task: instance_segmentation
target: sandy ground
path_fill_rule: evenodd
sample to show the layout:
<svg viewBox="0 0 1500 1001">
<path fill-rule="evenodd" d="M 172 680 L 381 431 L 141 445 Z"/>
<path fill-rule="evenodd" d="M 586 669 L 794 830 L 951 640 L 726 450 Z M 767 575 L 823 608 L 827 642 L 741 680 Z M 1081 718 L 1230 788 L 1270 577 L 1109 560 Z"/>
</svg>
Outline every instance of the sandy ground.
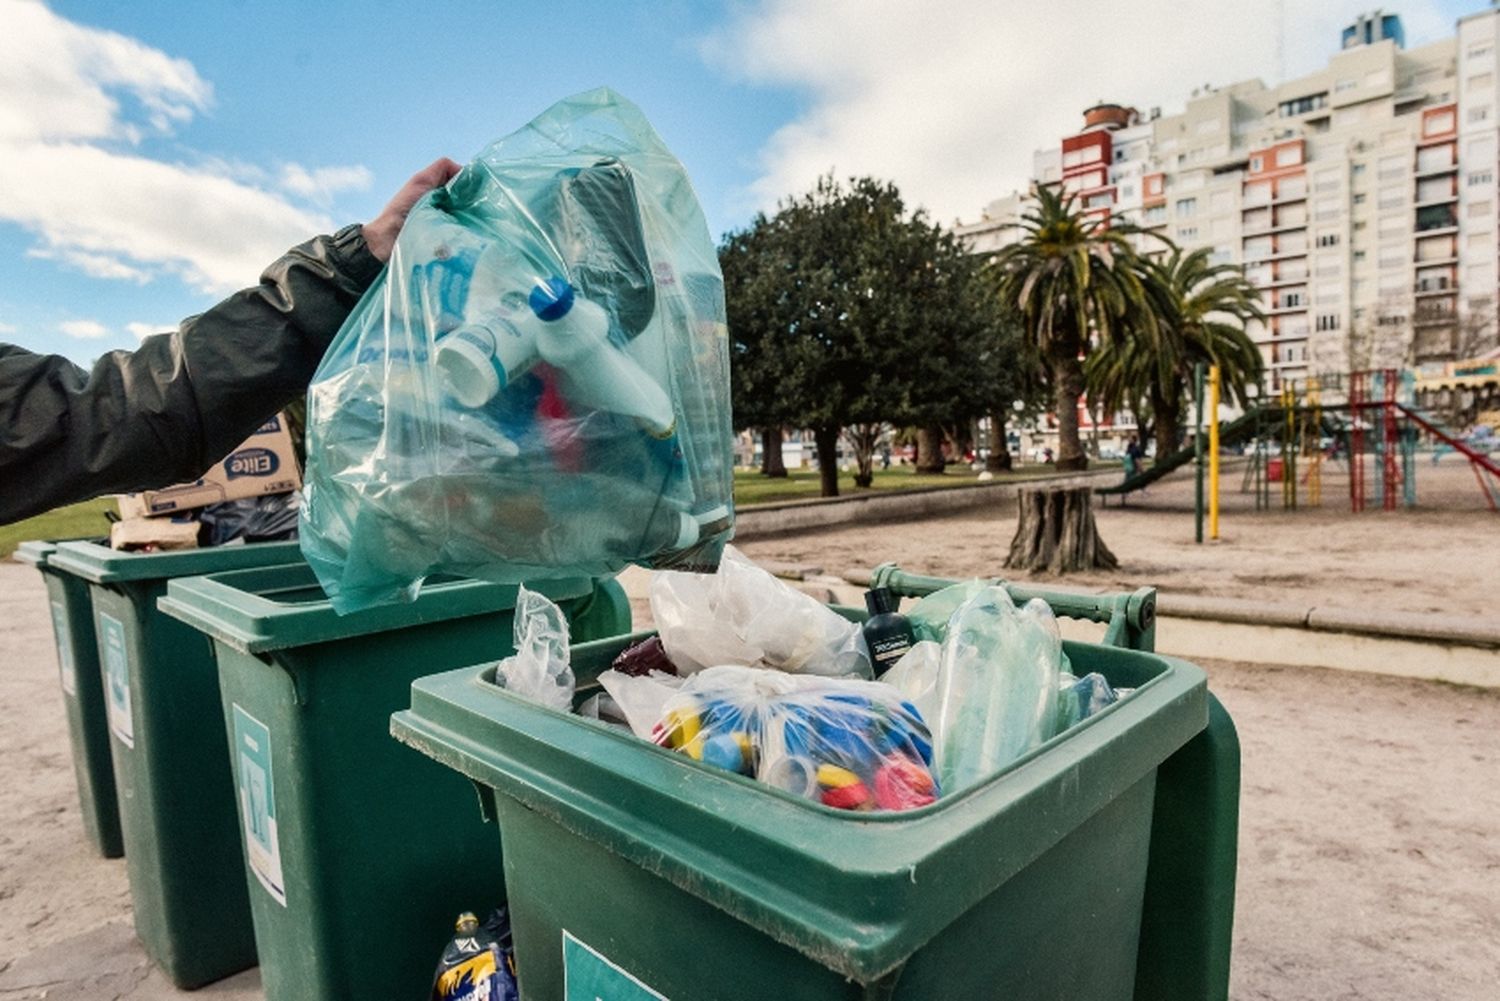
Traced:
<svg viewBox="0 0 1500 1001">
<path fill-rule="evenodd" d="M 1062 583 L 1121 589 L 1152 585 L 1164 591 L 1345 607 L 1500 617 L 1500 515 L 1490 513 L 1467 465 L 1449 457 L 1435 467 L 1420 459 L 1417 477 L 1419 506 L 1413 510 L 1350 512 L 1347 476 L 1341 464 L 1325 466 L 1321 505 L 1284 510 L 1277 492 L 1272 510 L 1255 511 L 1253 493 L 1240 493 L 1240 466 L 1232 466 L 1224 476 L 1220 541 L 1196 544 L 1192 477 L 1184 471 L 1129 499 L 1128 507 L 1095 508 L 1100 535 L 1121 561 L 1118 572 L 1067 576 Z M 947 576 L 998 575 L 1020 580 L 1030 575 L 1005 571 L 1002 564 L 1016 526 L 1014 500 L 1000 506 L 912 524 L 888 523 L 833 529 L 823 533 L 746 541 L 740 548 L 758 560 L 816 565 L 833 574 L 893 560 L 907 570 Z"/>
<path fill-rule="evenodd" d="M 1243 796 L 1233 995 L 1239 1001 L 1332 1001 L 1336 999 L 1494 1001 L 1500 961 L 1500 744 L 1500 693 L 1371 676 L 1208 663 L 1212 686 L 1236 720 L 1243 745 Z M 111 998 L 147 1001 L 181 997 L 155 975 L 131 938 L 124 863 L 93 858 L 82 835 L 43 587 L 34 570 L 0 562 L 0 1000 Z M 1226 497 L 1225 540 L 1217 546 L 1194 546 L 1189 485 L 1167 483 L 1127 509 L 1100 513 L 1101 531 L 1125 564 L 1118 574 L 1069 582 L 1132 587 L 1151 582 L 1165 589 L 1348 605 L 1492 614 L 1500 571 L 1500 517 L 1488 515 L 1466 468 L 1441 466 L 1425 478 L 1424 500 L 1447 496 L 1455 509 L 1350 515 L 1326 480 L 1324 509 L 1256 514 L 1236 493 Z M 843 569 L 894 559 L 914 570 L 954 575 L 997 574 L 1015 519 L 1012 508 L 909 525 L 875 526 L 747 543 L 752 556 Z M 253 972 L 197 993 L 221 1001 L 251 1001 L 261 996 Z"/>
</svg>

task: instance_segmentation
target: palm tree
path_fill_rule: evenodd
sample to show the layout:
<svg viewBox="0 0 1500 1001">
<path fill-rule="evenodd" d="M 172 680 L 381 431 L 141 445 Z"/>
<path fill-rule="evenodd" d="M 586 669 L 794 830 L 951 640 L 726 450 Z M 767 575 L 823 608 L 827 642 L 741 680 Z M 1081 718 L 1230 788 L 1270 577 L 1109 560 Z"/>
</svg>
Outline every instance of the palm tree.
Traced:
<svg viewBox="0 0 1500 1001">
<path fill-rule="evenodd" d="M 1149 326 L 1154 320 L 1138 270 L 1130 265 L 1137 257 L 1126 236 L 1135 230 L 1106 217 L 1088 216 L 1072 196 L 1041 186 L 1035 190 L 1037 206 L 1022 218 L 1022 240 L 999 251 L 991 263 L 1002 308 L 1018 311 L 1024 322 L 1026 337 L 1044 358 L 1050 371 L 1060 438 L 1056 465 L 1059 470 L 1078 470 L 1088 467 L 1079 437 L 1078 402 L 1084 388 L 1083 358 L 1095 341 L 1106 344 L 1120 337 L 1127 326 Z"/>
<path fill-rule="evenodd" d="M 1259 382 L 1262 365 L 1261 353 L 1243 328 L 1250 319 L 1264 319 L 1258 292 L 1236 265 L 1210 263 L 1208 248 L 1186 252 L 1174 245 L 1162 259 L 1136 258 L 1132 264 L 1147 295 L 1153 322 L 1129 324 L 1125 337 L 1102 345 L 1088 360 L 1085 374 L 1089 393 L 1111 411 L 1129 405 L 1140 418 L 1148 410 L 1154 425 L 1158 457 L 1178 447 L 1190 383 L 1195 363 L 1218 364 L 1225 398 L 1243 406 L 1248 400 L 1247 388 Z"/>
</svg>

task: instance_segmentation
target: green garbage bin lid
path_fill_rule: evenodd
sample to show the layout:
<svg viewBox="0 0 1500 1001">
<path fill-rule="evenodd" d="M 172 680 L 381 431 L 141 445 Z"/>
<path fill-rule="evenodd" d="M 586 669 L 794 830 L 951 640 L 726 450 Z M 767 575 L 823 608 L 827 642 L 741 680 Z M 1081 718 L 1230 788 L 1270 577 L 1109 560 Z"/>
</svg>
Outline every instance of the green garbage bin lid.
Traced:
<svg viewBox="0 0 1500 1001">
<path fill-rule="evenodd" d="M 299 542 L 259 543 L 153 553 L 120 551 L 92 542 L 60 542 L 50 564 L 96 584 L 105 584 L 161 580 L 260 566 L 298 562 L 302 560 Z"/>
<path fill-rule="evenodd" d="M 46 567 L 50 557 L 58 546 L 55 542 L 36 540 L 21 542 L 13 554 L 16 561 L 42 569 Z"/>
<path fill-rule="evenodd" d="M 425 584 L 415 601 L 363 609 L 344 615 L 337 615 L 307 563 L 296 563 L 171 580 L 158 605 L 161 611 L 240 651 L 255 654 L 515 608 L 519 586 L 466 579 L 436 579 Z M 587 577 L 540 582 L 527 587 L 558 602 L 592 594 L 595 583 Z"/>
</svg>

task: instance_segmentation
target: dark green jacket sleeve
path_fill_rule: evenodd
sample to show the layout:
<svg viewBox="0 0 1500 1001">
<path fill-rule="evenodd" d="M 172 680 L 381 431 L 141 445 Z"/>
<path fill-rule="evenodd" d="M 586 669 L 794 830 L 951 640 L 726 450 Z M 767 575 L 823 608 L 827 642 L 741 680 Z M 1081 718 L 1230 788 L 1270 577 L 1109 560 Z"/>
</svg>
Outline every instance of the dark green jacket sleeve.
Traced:
<svg viewBox="0 0 1500 1001">
<path fill-rule="evenodd" d="M 332 337 L 382 267 L 367 249 L 358 225 L 295 247 L 265 271 L 258 286 L 238 292 L 201 315 L 186 320 L 176 332 L 147 337 L 136 351 L 112 351 L 86 370 L 66 360 L 0 344 L 0 525 L 100 494 L 152 489 L 193 480 L 241 443 L 262 423 L 304 392 Z"/>
</svg>

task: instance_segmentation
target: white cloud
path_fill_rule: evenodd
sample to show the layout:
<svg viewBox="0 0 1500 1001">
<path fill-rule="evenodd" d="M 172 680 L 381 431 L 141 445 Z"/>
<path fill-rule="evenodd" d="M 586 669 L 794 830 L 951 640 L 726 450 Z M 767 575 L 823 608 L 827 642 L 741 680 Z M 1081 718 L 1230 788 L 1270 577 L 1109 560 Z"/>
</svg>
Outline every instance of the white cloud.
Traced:
<svg viewBox="0 0 1500 1001">
<path fill-rule="evenodd" d="M 58 330 L 69 337 L 80 339 L 98 339 L 108 336 L 110 330 L 96 320 L 71 320 L 58 323 Z"/>
<path fill-rule="evenodd" d="M 168 162 L 147 157 L 134 148 L 147 133 L 171 134 L 212 105 L 212 89 L 191 64 L 119 34 L 69 22 L 33 0 L 0 0 L 0 177 L 0 220 L 20 224 L 39 238 L 33 253 L 99 278 L 143 282 L 162 275 L 174 275 L 201 292 L 221 293 L 253 283 L 261 269 L 289 246 L 334 226 L 322 210 L 303 207 L 274 190 L 270 173 L 256 166 L 195 155 L 187 162 Z M 362 167 L 340 167 L 308 172 L 301 200 L 327 207 L 320 198 L 370 180 Z"/>
<path fill-rule="evenodd" d="M 1180 108 L 1194 87 L 1259 77 L 1273 84 L 1282 65 L 1288 77 L 1317 70 L 1338 47 L 1338 29 L 1368 5 L 1368 0 L 1288 0 L 1282 25 L 1269 4 L 1208 0 L 1186 5 L 1170 0 L 1128 0 L 1103 6 L 1095 0 L 1058 0 L 1037 4 L 997 3 L 992 0 L 845 0 L 812 4 L 796 0 L 763 0 L 745 8 L 700 46 L 704 59 L 734 79 L 801 92 L 805 110 L 772 135 L 759 157 L 760 175 L 745 194 L 741 208 L 771 208 L 779 198 L 808 189 L 820 173 L 871 174 L 897 182 L 910 203 L 926 206 L 940 221 L 975 217 L 987 201 L 1027 185 L 1034 151 L 1081 127 L 1081 110 L 1101 98 L 1142 107 Z M 1409 45 L 1453 34 L 1454 25 L 1435 10 L 1433 0 L 1420 0 L 1402 8 Z"/>
<path fill-rule="evenodd" d="M 0 322 L 0 335 L 12 335 L 18 333 L 19 328 L 16 325 L 8 323 Z"/>
<path fill-rule="evenodd" d="M 138 341 L 155 334 L 168 332 L 177 329 L 177 324 L 152 324 L 135 321 L 127 323 L 125 327 L 126 331 L 135 337 Z"/>
<path fill-rule="evenodd" d="M 319 205 L 328 206 L 335 194 L 343 191 L 368 189 L 373 181 L 372 173 L 362 165 L 338 166 L 309 169 L 294 163 L 283 166 L 280 181 L 282 187 L 293 194 L 306 198 Z"/>
</svg>

